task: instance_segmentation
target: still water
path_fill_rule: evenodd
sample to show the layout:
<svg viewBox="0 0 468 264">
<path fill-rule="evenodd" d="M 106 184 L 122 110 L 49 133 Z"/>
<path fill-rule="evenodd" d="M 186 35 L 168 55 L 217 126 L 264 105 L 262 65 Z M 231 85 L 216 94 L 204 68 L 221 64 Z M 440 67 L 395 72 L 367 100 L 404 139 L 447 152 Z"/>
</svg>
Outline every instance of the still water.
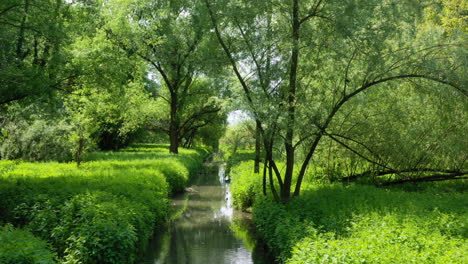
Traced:
<svg viewBox="0 0 468 264">
<path fill-rule="evenodd" d="M 266 253 L 264 247 L 257 244 L 251 230 L 251 222 L 248 215 L 233 209 L 229 183 L 225 182 L 224 167 L 220 164 L 213 163 L 205 165 L 204 171 L 193 180 L 187 193 L 171 198 L 172 208 L 172 216 L 170 221 L 163 229 L 158 231 L 152 241 L 142 263 L 147 264 L 260 264 L 274 263 Z"/>
</svg>

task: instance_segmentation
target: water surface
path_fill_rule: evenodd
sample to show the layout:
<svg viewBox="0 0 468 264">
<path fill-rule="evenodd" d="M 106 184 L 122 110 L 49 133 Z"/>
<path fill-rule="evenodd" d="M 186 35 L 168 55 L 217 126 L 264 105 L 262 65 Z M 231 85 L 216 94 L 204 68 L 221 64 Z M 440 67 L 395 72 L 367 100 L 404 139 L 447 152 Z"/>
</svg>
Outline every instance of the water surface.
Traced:
<svg viewBox="0 0 468 264">
<path fill-rule="evenodd" d="M 217 164 L 206 164 L 204 172 L 192 180 L 189 192 L 175 197 L 171 199 L 172 207 L 172 217 L 167 226 L 157 232 L 150 245 L 146 255 L 142 263 L 161 264 L 263 264 L 273 263 L 266 254 L 263 246 L 256 245 L 256 241 L 249 227 L 250 220 L 247 214 L 232 209 L 231 194 L 229 188 L 229 184 L 225 182 L 224 166 Z"/>
</svg>

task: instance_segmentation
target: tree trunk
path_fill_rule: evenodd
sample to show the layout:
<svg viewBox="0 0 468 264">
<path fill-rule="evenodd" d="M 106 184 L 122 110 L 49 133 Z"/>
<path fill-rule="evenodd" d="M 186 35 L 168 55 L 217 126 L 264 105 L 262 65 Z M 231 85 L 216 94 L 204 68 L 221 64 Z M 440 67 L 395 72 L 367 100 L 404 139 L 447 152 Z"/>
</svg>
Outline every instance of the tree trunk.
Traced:
<svg viewBox="0 0 468 264">
<path fill-rule="evenodd" d="M 170 153 L 178 154 L 179 141 L 178 132 L 177 126 L 171 121 L 170 130 Z"/>
<path fill-rule="evenodd" d="M 169 148 L 170 153 L 178 154 L 179 142 L 179 124 L 177 114 L 178 102 L 177 93 L 175 92 L 171 92 L 171 96 L 170 115 L 170 127 L 169 131 L 170 145 L 170 150 Z"/>
<path fill-rule="evenodd" d="M 307 168 L 314 153 L 322 137 L 322 133 L 316 137 L 316 138 L 313 143 L 301 167 L 296 184 L 294 194 L 294 196 L 299 196 L 302 182 Z"/>
<path fill-rule="evenodd" d="M 263 171 L 262 187 L 263 195 L 266 196 L 267 194 L 267 180 L 266 182 L 267 175 L 266 177 L 267 171 L 267 159 L 266 154 L 265 152 L 265 157 Z"/>
<path fill-rule="evenodd" d="M 295 149 L 293 143 L 294 136 L 295 114 L 296 92 L 298 60 L 299 58 L 299 30 L 300 26 L 299 17 L 299 5 L 298 0 L 294 0 L 292 14 L 292 45 L 290 73 L 288 96 L 288 123 L 285 140 L 286 160 L 286 168 L 283 187 L 281 191 L 281 200 L 284 202 L 288 202 L 291 195 L 291 188 L 294 168 L 295 154 Z"/>
<path fill-rule="evenodd" d="M 260 128 L 261 130 L 261 125 L 260 121 L 256 120 L 255 140 L 255 158 L 254 169 L 254 173 L 258 174 L 259 172 L 260 164 L 261 138 L 261 133 Z"/>
</svg>

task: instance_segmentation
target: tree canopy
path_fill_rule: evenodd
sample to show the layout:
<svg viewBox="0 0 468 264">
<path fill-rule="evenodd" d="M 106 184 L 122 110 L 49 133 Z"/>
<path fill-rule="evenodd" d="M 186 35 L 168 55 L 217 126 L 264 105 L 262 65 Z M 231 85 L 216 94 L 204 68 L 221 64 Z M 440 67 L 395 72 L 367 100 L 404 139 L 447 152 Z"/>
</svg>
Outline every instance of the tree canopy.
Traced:
<svg viewBox="0 0 468 264">
<path fill-rule="evenodd" d="M 304 177 L 313 177 L 312 166 L 338 167 L 347 180 L 367 175 L 393 175 L 403 181 L 424 177 L 457 177 L 466 175 L 467 143 L 463 136 L 467 130 L 467 2 L 462 0 L 291 0 L 287 1 L 273 0 L 176 0 L 172 1 L 126 0 L 20 0 L 4 0 L 0 5 L 0 153 L 2 158 L 58 159 L 54 153 L 61 149 L 61 160 L 74 159 L 79 163 L 82 153 L 91 148 L 117 149 L 135 141 L 167 137 L 171 153 L 178 153 L 178 148 L 204 144 L 217 149 L 219 139 L 226 130 L 228 109 L 240 109 L 250 114 L 255 124 L 249 134 L 254 138 L 257 155 L 255 170 L 259 169 L 261 149 L 264 163 L 263 180 L 278 201 L 287 202 L 292 195 L 299 195 Z M 152 138 L 142 138 L 143 132 L 153 134 Z M 42 155 L 30 155 L 40 147 Z"/>
<path fill-rule="evenodd" d="M 428 165 L 435 171 L 450 167 L 454 170 L 461 170 L 465 165 L 466 153 L 453 144 L 466 148 L 466 141 L 461 142 L 459 136 L 450 137 L 466 130 L 466 112 L 468 91 L 466 87 L 466 22 L 452 17 L 456 14 L 463 17 L 464 7 L 448 1 L 264 1 L 205 1 L 216 35 L 237 77 L 254 118 L 262 123 L 263 135 L 270 180 L 275 176 L 280 192 L 275 191 L 275 184 L 270 185 L 276 200 L 288 201 L 292 191 L 299 196 L 302 182 L 310 163 L 323 141 L 330 141 L 379 170 L 406 171 L 410 169 L 425 170 Z M 285 170 L 280 172 L 276 164 L 276 158 L 287 163 Z M 298 177 L 293 187 L 293 180 L 296 172 Z M 280 155 L 272 155 L 278 147 Z M 447 148 L 455 151 L 438 151 Z M 418 109 L 419 105 L 428 109 Z M 401 150 L 407 150 L 403 156 Z"/>
</svg>

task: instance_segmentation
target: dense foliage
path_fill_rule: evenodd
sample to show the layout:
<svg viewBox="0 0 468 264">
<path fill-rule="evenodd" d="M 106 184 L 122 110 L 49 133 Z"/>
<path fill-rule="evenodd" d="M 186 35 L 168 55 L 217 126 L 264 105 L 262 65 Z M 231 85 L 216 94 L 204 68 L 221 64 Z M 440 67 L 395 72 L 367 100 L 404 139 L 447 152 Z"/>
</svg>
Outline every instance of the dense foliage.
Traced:
<svg viewBox="0 0 468 264">
<path fill-rule="evenodd" d="M 395 263 L 407 260 L 424 263 L 466 262 L 466 189 L 468 150 L 468 77 L 468 0 L 72 0 L 1 0 L 0 5 L 0 220 L 27 229 L 54 248 L 51 254 L 45 244 L 28 233 L 8 226 L 0 230 L 0 239 L 16 235 L 27 251 L 22 256 L 8 250 L 8 261 L 34 262 L 41 253 L 45 264 L 55 258 L 68 263 L 133 263 L 144 247 L 150 234 L 166 218 L 168 195 L 183 191 L 190 175 L 199 170 L 205 151 L 200 148 L 223 152 L 232 181 L 234 205 L 243 210 L 253 208 L 257 229 L 280 260 L 292 263 L 322 262 L 327 263 Z M 229 110 L 237 110 L 250 118 L 234 126 L 226 126 Z M 451 182 L 431 185 L 397 185 L 427 181 L 437 182 L 459 180 L 461 187 L 454 189 Z M 383 188 L 358 185 L 342 186 L 336 182 L 373 184 Z M 140 141 L 154 144 L 131 145 Z M 154 143 L 169 143 L 168 148 Z M 15 241 L 0 246 L 11 247 Z"/>
<path fill-rule="evenodd" d="M 0 261 L 4 264 L 51 264 L 56 263 L 56 257 L 51 251 L 47 243 L 33 236 L 30 232 L 13 228 L 10 224 L 4 227 L 0 227 Z"/>
<path fill-rule="evenodd" d="M 406 186 L 387 189 L 361 185 L 321 184 L 307 184 L 304 193 L 286 205 L 277 204 L 272 198 L 257 195 L 261 190 L 260 182 L 261 176 L 253 177 L 252 161 L 242 163 L 232 169 L 232 194 L 235 204 L 239 206 L 250 206 L 253 200 L 253 215 L 257 230 L 273 252 L 282 262 L 291 263 L 405 263 L 409 262 L 424 263 L 463 263 L 467 261 L 465 252 L 468 248 L 467 237 L 466 182 L 432 184 L 420 187 L 416 193 Z M 250 170 L 243 169 L 250 164 Z"/>
<path fill-rule="evenodd" d="M 216 36 L 239 83 L 238 94 L 244 98 L 243 107 L 260 126 L 266 160 L 271 170 L 265 171 L 265 177 L 276 180 L 279 186 L 270 190 L 276 200 L 286 202 L 293 196 L 298 196 L 307 171 L 319 160 L 323 160 L 323 150 L 334 153 L 339 148 L 338 159 L 355 160 L 359 167 L 355 174 L 379 175 L 385 171 L 399 172 L 397 180 L 412 180 L 419 177 L 432 177 L 423 172 L 433 172 L 444 180 L 466 174 L 466 140 L 461 136 L 466 129 L 467 90 L 465 74 L 467 69 L 466 44 L 466 21 L 462 18 L 467 7 L 464 1 L 381 1 L 320 1 L 297 0 L 285 1 L 205 1 Z M 286 166 L 284 172 L 277 169 L 277 162 L 284 162 Z M 325 162 L 334 162 L 335 155 L 329 155 Z"/>
<path fill-rule="evenodd" d="M 240 163 L 235 166 L 230 170 L 230 174 L 232 177 L 232 183 L 230 187 L 232 191 L 233 203 L 233 207 L 240 209 L 246 209 L 252 206 L 253 202 L 255 198 L 261 195 L 262 188 L 261 183 L 261 176 L 253 172 L 252 166 L 252 162 L 248 161 L 245 161 Z"/>
<path fill-rule="evenodd" d="M 179 156 L 173 156 L 167 153 L 167 147 L 158 145 L 137 145 L 119 152 L 90 153 L 89 161 L 78 168 L 72 163 L 30 163 L 15 161 L 0 161 L 1 181 L 0 188 L 1 200 L 0 204 L 2 220 L 26 227 L 35 235 L 50 242 L 62 260 L 72 263 L 133 263 L 147 243 L 155 228 L 166 220 L 168 205 L 167 201 L 169 192 L 182 190 L 189 177 L 199 170 L 206 152 L 199 150 L 183 150 Z"/>
<path fill-rule="evenodd" d="M 74 1 L 25 0 L 21 1 L 3 1 L 0 5 L 0 77 L 0 154 L 2 159 L 51 160 L 74 160 L 80 164 L 84 152 L 97 149 L 106 150 L 116 150 L 140 139 L 143 131 L 151 131 L 172 139 L 175 153 L 179 144 L 189 147 L 206 144 L 216 148 L 226 125 L 223 98 L 228 92 L 220 76 L 224 74 L 222 67 L 203 63 L 213 44 L 206 36 L 209 24 L 199 20 L 201 14 L 194 14 L 183 19 L 180 15 L 181 10 L 191 8 L 191 1 L 168 4 L 164 1 L 131 0 L 127 1 L 78 0 Z M 181 48 L 192 37 L 192 42 Z M 140 20 L 144 18 L 147 23 L 143 25 Z M 216 133 L 209 133 L 202 129 L 208 129 Z M 160 16 L 150 17 L 157 12 Z"/>
</svg>

